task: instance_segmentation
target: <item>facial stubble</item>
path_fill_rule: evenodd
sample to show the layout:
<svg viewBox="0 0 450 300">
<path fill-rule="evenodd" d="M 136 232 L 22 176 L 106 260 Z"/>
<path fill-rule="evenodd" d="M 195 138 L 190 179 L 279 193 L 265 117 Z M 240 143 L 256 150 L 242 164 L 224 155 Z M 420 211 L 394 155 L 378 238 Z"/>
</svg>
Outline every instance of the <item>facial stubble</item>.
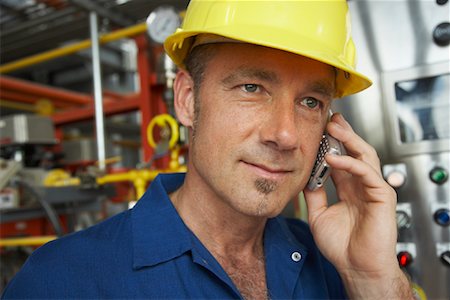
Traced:
<svg viewBox="0 0 450 300">
<path fill-rule="evenodd" d="M 260 194 L 268 195 L 272 192 L 277 188 L 277 183 L 273 181 L 267 179 L 261 178 L 259 178 L 255 180 L 255 187 Z"/>
</svg>

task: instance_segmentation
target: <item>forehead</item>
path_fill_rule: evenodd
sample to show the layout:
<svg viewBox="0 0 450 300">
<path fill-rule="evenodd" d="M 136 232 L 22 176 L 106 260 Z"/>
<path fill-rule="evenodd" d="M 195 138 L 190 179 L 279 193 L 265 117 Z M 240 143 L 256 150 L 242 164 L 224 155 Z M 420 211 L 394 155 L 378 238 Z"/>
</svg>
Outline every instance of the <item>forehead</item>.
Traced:
<svg viewBox="0 0 450 300">
<path fill-rule="evenodd" d="M 281 50 L 261 46 L 242 43 L 221 43 L 213 46 L 213 54 L 205 69 L 205 73 L 207 77 L 215 73 L 219 76 L 228 76 L 225 80 L 229 80 L 236 76 L 251 78 L 255 78 L 276 83 L 299 81 L 298 83 L 305 82 L 312 84 L 319 84 L 334 92 L 335 84 L 335 69 L 331 66 L 309 58 Z"/>
</svg>

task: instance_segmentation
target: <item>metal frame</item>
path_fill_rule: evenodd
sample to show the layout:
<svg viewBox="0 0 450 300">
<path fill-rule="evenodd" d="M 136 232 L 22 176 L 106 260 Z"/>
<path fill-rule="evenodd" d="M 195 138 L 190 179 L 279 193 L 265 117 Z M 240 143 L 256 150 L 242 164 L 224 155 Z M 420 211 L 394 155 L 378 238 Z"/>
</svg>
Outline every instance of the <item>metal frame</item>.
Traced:
<svg viewBox="0 0 450 300">
<path fill-rule="evenodd" d="M 450 74 L 450 66 L 449 62 L 445 62 L 435 64 L 420 66 L 382 74 L 382 86 L 384 111 L 387 112 L 384 117 L 387 128 L 388 136 L 388 142 L 391 152 L 395 156 L 401 156 L 414 154 L 433 153 L 446 151 L 450 151 L 450 139 L 429 140 L 411 143 L 401 143 L 400 138 L 400 134 L 398 124 L 396 102 L 395 87 L 395 83 L 403 81 L 414 80 L 422 78 L 447 74 Z"/>
</svg>

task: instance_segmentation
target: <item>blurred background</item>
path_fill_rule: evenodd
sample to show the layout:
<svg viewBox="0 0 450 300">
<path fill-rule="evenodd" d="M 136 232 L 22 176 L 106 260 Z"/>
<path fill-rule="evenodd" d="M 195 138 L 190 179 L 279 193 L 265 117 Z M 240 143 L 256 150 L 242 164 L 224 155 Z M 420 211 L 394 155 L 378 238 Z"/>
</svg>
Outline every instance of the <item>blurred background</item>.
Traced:
<svg viewBox="0 0 450 300">
<path fill-rule="evenodd" d="M 172 85 L 177 69 L 162 49 L 162 41 L 181 24 L 188 0 L 0 0 L 0 290 L 4 288 L 32 251 L 47 241 L 90 226 L 133 205 L 159 172 L 184 172 L 189 146 L 187 132 L 174 117 Z M 396 189 L 398 195 L 397 218 L 399 233 L 397 248 L 399 264 L 411 276 L 416 299 L 450 299 L 450 201 L 449 197 L 450 125 L 450 3 L 446 0 L 350 0 L 353 35 L 357 48 L 358 70 L 372 78 L 375 85 L 362 93 L 335 101 L 333 110 L 342 112 L 360 135 L 378 150 L 385 180 Z M 284 210 L 287 216 L 305 218 L 307 213 L 301 195 Z M 336 201 L 332 184 L 325 185 L 331 201 Z"/>
</svg>

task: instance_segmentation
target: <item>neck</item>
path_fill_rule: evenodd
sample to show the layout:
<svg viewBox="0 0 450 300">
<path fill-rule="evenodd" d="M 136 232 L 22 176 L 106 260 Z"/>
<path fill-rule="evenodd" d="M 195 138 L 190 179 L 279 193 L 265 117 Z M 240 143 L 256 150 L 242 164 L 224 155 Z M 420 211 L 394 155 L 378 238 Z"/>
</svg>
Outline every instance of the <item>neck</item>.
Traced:
<svg viewBox="0 0 450 300">
<path fill-rule="evenodd" d="M 244 215 L 230 207 L 223 201 L 211 193 L 205 192 L 206 189 L 202 189 L 201 184 L 193 183 L 187 175 L 185 181 L 182 187 L 170 195 L 172 201 L 180 216 L 188 227 L 212 253 L 215 253 L 221 256 L 239 255 L 259 257 L 263 254 L 263 235 L 266 218 L 250 216 Z"/>
</svg>

